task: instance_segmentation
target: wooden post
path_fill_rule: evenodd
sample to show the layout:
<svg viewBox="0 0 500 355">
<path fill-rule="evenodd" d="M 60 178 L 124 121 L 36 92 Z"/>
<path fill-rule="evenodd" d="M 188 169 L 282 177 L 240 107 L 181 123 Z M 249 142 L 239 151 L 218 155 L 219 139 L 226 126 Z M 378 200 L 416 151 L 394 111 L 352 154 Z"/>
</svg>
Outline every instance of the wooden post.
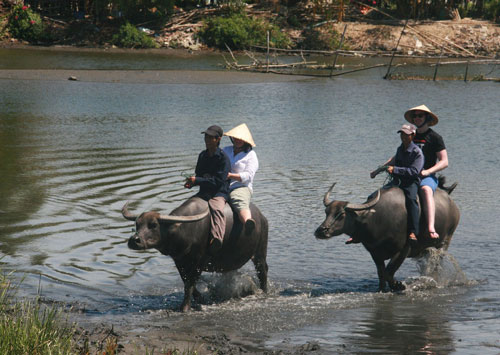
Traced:
<svg viewBox="0 0 500 355">
<path fill-rule="evenodd" d="M 347 23 L 344 28 L 340 43 L 337 51 L 335 55 L 334 62 L 333 62 L 330 74 L 331 77 L 333 73 L 334 68 L 335 70 L 338 54 L 338 49 L 339 51 L 342 47 L 346 31 L 347 27 Z"/>
<path fill-rule="evenodd" d="M 339 10 L 338 15 L 338 23 L 343 22 L 344 14 L 344 0 L 340 0 Z"/>
<path fill-rule="evenodd" d="M 464 78 L 464 82 L 467 82 L 468 68 L 469 64 L 469 60 L 467 60 L 465 72 Z"/>
<path fill-rule="evenodd" d="M 269 31 L 267 31 L 267 52 L 266 59 L 267 65 L 266 72 L 270 71 L 269 70 L 269 60 L 270 44 Z"/>
<path fill-rule="evenodd" d="M 391 58 L 386 75 L 385 74 L 384 79 L 388 79 L 393 60 L 398 47 L 401 39 L 403 35 L 409 20 L 408 18 L 405 23 L 402 31 L 399 38 L 397 43 L 393 51 Z"/>
<path fill-rule="evenodd" d="M 433 79 L 434 82 L 436 79 L 438 69 L 440 61 L 443 51 L 443 47 L 441 47 L 441 51 L 437 62 L 436 65 L 434 74 Z"/>
</svg>

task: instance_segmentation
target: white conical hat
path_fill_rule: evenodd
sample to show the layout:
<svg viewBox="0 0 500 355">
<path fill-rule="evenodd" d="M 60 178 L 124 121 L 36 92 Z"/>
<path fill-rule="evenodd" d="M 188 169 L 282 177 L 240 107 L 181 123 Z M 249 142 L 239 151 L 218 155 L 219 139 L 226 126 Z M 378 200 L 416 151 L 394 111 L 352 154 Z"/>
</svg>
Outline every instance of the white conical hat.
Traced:
<svg viewBox="0 0 500 355">
<path fill-rule="evenodd" d="M 246 124 L 244 123 L 232 129 L 225 133 L 223 135 L 239 139 L 249 144 L 253 147 L 255 147 L 256 146 L 253 140 L 253 138 Z"/>
<path fill-rule="evenodd" d="M 413 124 L 414 124 L 413 119 L 411 115 L 413 110 L 414 111 L 422 111 L 426 112 L 431 116 L 432 120 L 433 121 L 429 122 L 429 126 L 433 126 L 438 123 L 438 117 L 433 113 L 430 110 L 426 105 L 419 105 L 421 106 L 414 107 L 408 110 L 404 115 L 405 119 L 409 122 Z"/>
</svg>

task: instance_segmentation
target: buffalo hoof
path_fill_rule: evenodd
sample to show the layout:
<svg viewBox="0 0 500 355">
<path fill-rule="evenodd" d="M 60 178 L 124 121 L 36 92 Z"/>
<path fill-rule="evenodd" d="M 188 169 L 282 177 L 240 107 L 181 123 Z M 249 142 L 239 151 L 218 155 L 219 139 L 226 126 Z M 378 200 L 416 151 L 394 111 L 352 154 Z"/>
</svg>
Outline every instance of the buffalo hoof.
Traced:
<svg viewBox="0 0 500 355">
<path fill-rule="evenodd" d="M 394 281 L 390 286 L 392 291 L 402 291 L 406 289 L 406 287 L 403 283 L 399 281 Z"/>
</svg>

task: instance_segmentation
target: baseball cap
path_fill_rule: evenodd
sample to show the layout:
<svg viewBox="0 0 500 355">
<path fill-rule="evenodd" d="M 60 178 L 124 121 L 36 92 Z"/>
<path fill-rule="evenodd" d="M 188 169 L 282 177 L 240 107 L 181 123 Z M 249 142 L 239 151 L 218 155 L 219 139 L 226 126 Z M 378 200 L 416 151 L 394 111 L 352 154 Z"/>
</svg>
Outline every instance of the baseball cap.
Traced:
<svg viewBox="0 0 500 355">
<path fill-rule="evenodd" d="M 412 124 L 404 124 L 400 127 L 402 128 L 396 132 L 399 133 L 403 132 L 409 135 L 412 134 L 416 134 L 416 126 Z"/>
<path fill-rule="evenodd" d="M 206 130 L 201 132 L 202 134 L 206 134 L 217 138 L 222 137 L 223 133 L 223 132 L 222 128 L 216 125 L 209 126 Z"/>
</svg>

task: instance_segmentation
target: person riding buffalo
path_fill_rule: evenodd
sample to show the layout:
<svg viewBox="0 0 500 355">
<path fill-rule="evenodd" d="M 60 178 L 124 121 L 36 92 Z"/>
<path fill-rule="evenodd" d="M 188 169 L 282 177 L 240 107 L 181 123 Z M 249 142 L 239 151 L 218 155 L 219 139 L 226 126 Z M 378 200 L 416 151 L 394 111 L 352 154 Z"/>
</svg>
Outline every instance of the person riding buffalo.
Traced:
<svg viewBox="0 0 500 355">
<path fill-rule="evenodd" d="M 229 198 L 229 185 L 228 174 L 230 170 L 230 162 L 228 157 L 219 147 L 223 132 L 222 128 L 216 125 L 212 125 L 203 132 L 206 149 L 199 154 L 195 170 L 195 175 L 187 178 L 183 187 L 190 188 L 194 186 L 201 186 L 197 196 L 208 201 L 211 217 L 211 230 L 210 253 L 216 253 L 222 246 L 225 231 L 224 205 Z"/>
<path fill-rule="evenodd" d="M 419 194 L 422 202 L 422 208 L 426 217 L 428 232 L 431 239 L 439 239 L 439 235 L 435 229 L 435 207 L 434 194 L 438 184 L 438 179 L 435 173 L 448 167 L 448 157 L 445 145 L 442 137 L 432 129 L 430 127 L 438 124 L 438 118 L 426 105 L 421 105 L 407 110 L 404 116 L 407 121 L 417 126 L 417 133 L 413 142 L 420 147 L 424 155 L 424 167 L 420 174 L 421 178 Z"/>
<path fill-rule="evenodd" d="M 405 201 L 407 212 L 407 234 L 410 241 L 414 242 L 418 241 L 416 237 L 419 233 L 419 209 L 417 200 L 417 196 L 420 180 L 420 174 L 424 165 L 424 156 L 421 149 L 413 142 L 416 135 L 416 126 L 412 124 L 403 124 L 399 131 L 402 144 L 397 148 L 396 155 L 387 160 L 383 165 L 388 173 L 392 174 L 393 180 L 387 187 L 397 186 L 403 190 L 405 197 Z M 370 177 L 374 178 L 382 169 L 376 169 L 370 173 Z"/>
<path fill-rule="evenodd" d="M 224 147 L 223 150 L 228 156 L 231 164 L 231 169 L 228 175 L 230 182 L 230 201 L 232 206 L 238 213 L 239 218 L 245 228 L 245 233 L 250 233 L 255 227 L 255 222 L 252 218 L 250 208 L 250 202 L 253 191 L 253 180 L 256 172 L 259 166 L 258 158 L 253 148 L 255 145 L 253 138 L 246 124 L 244 123 L 223 134 L 229 137 L 233 145 Z"/>
</svg>

